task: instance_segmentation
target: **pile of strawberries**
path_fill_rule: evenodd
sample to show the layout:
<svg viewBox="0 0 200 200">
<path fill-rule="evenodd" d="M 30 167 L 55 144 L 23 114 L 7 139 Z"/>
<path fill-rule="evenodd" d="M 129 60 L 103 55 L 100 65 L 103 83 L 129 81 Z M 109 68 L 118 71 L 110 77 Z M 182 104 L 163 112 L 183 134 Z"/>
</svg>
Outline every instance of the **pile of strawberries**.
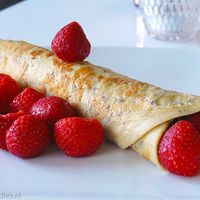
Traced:
<svg viewBox="0 0 200 200">
<path fill-rule="evenodd" d="M 99 148 L 103 141 L 103 128 L 99 121 L 95 119 L 89 119 L 78 117 L 73 107 L 67 102 L 61 98 L 54 96 L 50 96 L 46 97 L 41 93 L 31 88 L 26 88 L 21 91 L 16 82 L 16 81 L 6 74 L 0 74 L 0 111 L 2 115 L 0 115 L 0 148 L 8 151 L 14 155 L 23 158 L 28 158 L 40 155 L 48 145 L 52 139 L 62 151 L 63 150 L 66 155 L 74 157 L 79 157 L 91 155 L 93 153 Z"/>
<path fill-rule="evenodd" d="M 93 153 L 99 148 L 103 141 L 103 127 L 97 119 L 89 119 L 78 117 L 73 107 L 67 102 L 61 98 L 54 96 L 50 96 L 46 97 L 41 93 L 31 88 L 26 88 L 21 92 L 15 80 L 9 76 L 4 74 L 0 74 L 0 115 L 0 141 L 0 149 L 6 150 L 19 157 L 26 158 L 37 156 L 47 147 L 51 140 L 54 140 L 60 149 L 63 150 L 66 155 L 74 157 L 79 157 L 91 155 Z M 52 42 L 52 50 L 62 61 L 71 62 L 82 61 L 89 55 L 91 46 L 81 26 L 76 22 L 72 22 L 61 29 L 55 36 Z"/>
</svg>

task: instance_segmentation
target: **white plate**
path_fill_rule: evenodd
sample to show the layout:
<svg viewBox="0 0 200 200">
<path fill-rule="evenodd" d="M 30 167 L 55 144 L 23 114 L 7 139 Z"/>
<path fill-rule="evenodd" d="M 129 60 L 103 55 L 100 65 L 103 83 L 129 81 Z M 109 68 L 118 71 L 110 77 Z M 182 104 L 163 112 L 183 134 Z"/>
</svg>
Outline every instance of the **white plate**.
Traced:
<svg viewBox="0 0 200 200">
<path fill-rule="evenodd" d="M 1 162 L 0 167 L 0 198 L 4 199 L 13 197 L 24 199 L 63 199 L 78 200 L 93 199 L 104 200 L 113 199 L 117 200 L 126 199 L 146 199 L 166 199 L 200 199 L 200 175 L 193 178 L 184 178 L 164 173 L 149 162 L 145 160 L 131 150 L 121 150 L 110 144 L 104 144 L 96 154 L 90 157 L 77 159 L 69 158 L 51 146 L 44 154 L 37 158 L 24 160 L 15 157 L 1 150 L 0 155 Z M 197 94 L 200 94 L 200 53 L 194 50 L 147 49 L 119 48 L 94 48 L 89 59 L 91 62 L 108 67 L 114 70 L 137 79 L 149 82 L 165 88 L 170 89 Z"/>
</svg>

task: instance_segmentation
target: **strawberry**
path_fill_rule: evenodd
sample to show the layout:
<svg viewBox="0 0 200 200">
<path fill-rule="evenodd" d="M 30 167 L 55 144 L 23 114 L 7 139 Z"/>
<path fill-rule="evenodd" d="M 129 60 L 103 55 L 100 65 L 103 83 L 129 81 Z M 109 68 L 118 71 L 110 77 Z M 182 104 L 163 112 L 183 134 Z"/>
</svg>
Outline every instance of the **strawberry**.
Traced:
<svg viewBox="0 0 200 200">
<path fill-rule="evenodd" d="M 72 117 L 70 118 L 65 118 L 60 120 L 55 124 L 54 131 L 55 137 L 55 141 L 59 148 L 64 151 L 64 153 L 68 156 L 75 157 L 79 157 L 88 156 L 92 154 L 98 150 L 103 141 L 103 130 L 102 126 L 98 120 L 96 119 L 88 119 L 77 117 Z"/>
<path fill-rule="evenodd" d="M 30 110 L 30 114 L 31 114 L 38 118 L 46 121 L 50 126 L 54 125 L 55 122 L 62 118 L 67 117 L 74 116 L 75 114 L 75 112 L 71 105 L 65 101 L 61 98 L 54 96 L 48 96 L 50 97 L 45 97 L 41 99 L 34 103 Z"/>
<path fill-rule="evenodd" d="M 59 58 L 64 61 L 71 62 L 81 61 L 83 60 L 89 55 L 91 47 L 90 43 L 87 38 L 81 26 L 76 22 L 72 22 L 65 26 L 57 33 L 52 41 L 51 46 L 52 50 L 57 56 Z"/>
<path fill-rule="evenodd" d="M 49 143 L 50 139 L 49 130 L 47 125 L 41 120 L 37 119 L 33 116 L 29 115 L 25 115 L 20 117 L 16 120 L 14 122 L 7 132 L 6 137 L 6 144 L 9 152 L 18 157 L 25 158 L 29 158 L 37 156 L 46 148 Z"/>
<path fill-rule="evenodd" d="M 183 120 L 177 122 L 167 130 L 166 131 L 160 141 L 159 147 L 158 150 L 158 154 L 161 165 L 165 168 L 170 172 L 177 175 L 186 176 L 192 176 L 196 175 L 199 169 L 200 165 L 200 135 L 199 133 L 194 127 L 191 123 Z"/>
<path fill-rule="evenodd" d="M 7 150 L 6 141 L 5 142 L 6 132 L 10 127 L 15 120 L 19 117 L 25 115 L 25 112 L 21 111 L 17 112 L 19 113 L 11 113 L 4 115 L 0 115 L 0 149 Z"/>
<path fill-rule="evenodd" d="M 19 88 L 15 80 L 13 79 L 8 75 L 4 74 L 0 74 L 0 113 L 3 114 L 7 112 L 9 104 L 13 99 L 19 92 Z"/>
<path fill-rule="evenodd" d="M 17 118 L 26 114 L 27 113 L 21 110 L 15 113 L 8 113 L 4 115 L 2 115 L 3 117 L 10 121 L 13 121 L 14 122 Z"/>
<path fill-rule="evenodd" d="M 20 110 L 27 112 L 33 104 L 34 103 L 41 98 L 45 97 L 44 96 L 43 94 L 31 88 L 25 88 L 22 92 L 17 95 L 10 104 L 9 111 L 12 112 L 16 112 Z"/>
<path fill-rule="evenodd" d="M 200 134 L 200 112 L 197 112 L 197 113 L 190 115 L 189 115 L 183 118 L 185 119 L 185 120 L 193 124 L 193 125 L 198 131 Z"/>
</svg>

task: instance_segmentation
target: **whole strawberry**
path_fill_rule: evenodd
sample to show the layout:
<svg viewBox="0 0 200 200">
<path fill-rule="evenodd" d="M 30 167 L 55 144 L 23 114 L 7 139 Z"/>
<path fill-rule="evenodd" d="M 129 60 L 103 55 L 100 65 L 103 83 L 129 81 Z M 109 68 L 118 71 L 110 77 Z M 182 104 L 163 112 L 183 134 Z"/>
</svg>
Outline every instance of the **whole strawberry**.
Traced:
<svg viewBox="0 0 200 200">
<path fill-rule="evenodd" d="M 59 58 L 64 61 L 71 62 L 81 61 L 83 60 L 89 55 L 91 47 L 90 43 L 87 38 L 81 26 L 76 22 L 72 22 L 62 28 L 55 36 L 52 42 L 51 46 L 52 50 L 57 56 Z"/>
<path fill-rule="evenodd" d="M 55 137 L 55 141 L 59 148 L 64 151 L 64 153 L 68 156 L 75 157 L 79 157 L 88 156 L 96 152 L 101 145 L 103 141 L 103 130 L 102 126 L 98 120 L 94 119 L 88 119 L 76 117 L 71 117 L 73 118 L 65 118 L 60 120 L 55 124 L 54 131 Z"/>
<path fill-rule="evenodd" d="M 13 79 L 8 75 L 4 74 L 0 74 L 0 113 L 3 114 L 7 112 L 8 108 L 8 107 L 10 103 L 13 99 L 19 92 L 19 88 L 15 80 Z"/>
<path fill-rule="evenodd" d="M 178 122 L 177 122 L 171 127 L 167 130 L 161 139 L 159 146 L 158 153 L 159 159 L 162 166 L 172 173 L 175 174 L 183 176 L 192 176 L 196 175 L 199 169 L 200 165 L 200 135 L 199 133 L 190 122 L 188 122 L 183 120 Z"/>
<path fill-rule="evenodd" d="M 75 114 L 75 112 L 71 105 L 61 98 L 54 96 L 48 96 L 50 97 L 45 97 L 41 99 L 34 103 L 30 110 L 30 114 L 31 114 L 40 119 L 44 120 L 50 125 L 54 125 L 55 122 L 62 118 L 67 117 L 74 116 Z"/>
<path fill-rule="evenodd" d="M 49 143 L 50 139 L 49 130 L 47 125 L 41 120 L 37 119 L 33 116 L 29 115 L 25 115 L 20 117 L 16 120 L 14 122 L 7 132 L 6 137 L 6 144 L 9 152 L 18 157 L 25 158 L 29 158 L 37 156 L 46 148 Z"/>
<path fill-rule="evenodd" d="M 41 93 L 31 88 L 25 88 L 22 92 L 17 95 L 10 104 L 9 111 L 12 112 L 16 112 L 20 110 L 22 110 L 26 112 L 29 111 L 30 107 L 38 100 L 44 97 L 45 96 Z"/>
<path fill-rule="evenodd" d="M 4 115 L 0 115 L 0 149 L 7 150 L 6 141 L 5 139 L 7 130 L 8 130 L 14 121 L 19 117 L 25 115 L 25 112 L 21 111 L 17 112 L 19 113 L 11 113 Z"/>
</svg>

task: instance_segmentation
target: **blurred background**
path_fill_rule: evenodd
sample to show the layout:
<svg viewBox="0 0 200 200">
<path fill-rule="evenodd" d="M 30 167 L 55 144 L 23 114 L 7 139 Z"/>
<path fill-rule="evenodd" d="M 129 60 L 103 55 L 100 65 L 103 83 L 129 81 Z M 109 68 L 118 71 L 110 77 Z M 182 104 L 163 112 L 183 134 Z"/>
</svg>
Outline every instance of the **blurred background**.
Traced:
<svg viewBox="0 0 200 200">
<path fill-rule="evenodd" d="M 139 0 L 27 0 L 21 1 L 13 0 L 0 0 L 0 21 L 1 27 L 0 34 L 0 38 L 6 39 L 25 40 L 32 43 L 44 46 L 49 46 L 51 40 L 56 32 L 63 26 L 72 21 L 77 21 L 81 24 L 85 31 L 93 46 L 110 46 L 141 47 L 139 48 L 148 47 L 158 47 L 163 48 L 167 47 L 182 48 L 186 47 L 193 48 L 199 48 L 198 38 L 192 41 L 175 43 L 156 40 L 147 35 L 141 15 L 138 8 L 135 3 L 139 4 Z"/>
</svg>

